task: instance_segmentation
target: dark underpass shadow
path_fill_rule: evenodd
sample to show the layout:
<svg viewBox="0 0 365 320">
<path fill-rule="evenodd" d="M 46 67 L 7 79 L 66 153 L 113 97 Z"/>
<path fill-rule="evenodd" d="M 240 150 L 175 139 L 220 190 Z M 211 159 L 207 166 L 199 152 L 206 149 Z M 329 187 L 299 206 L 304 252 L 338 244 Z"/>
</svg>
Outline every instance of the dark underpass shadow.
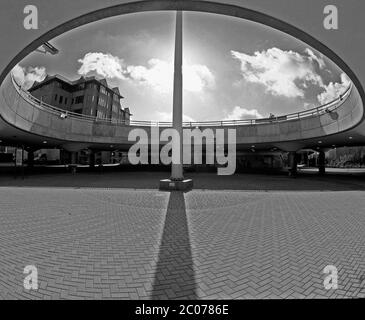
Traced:
<svg viewBox="0 0 365 320">
<path fill-rule="evenodd" d="M 298 174 L 295 179 L 291 178 L 285 170 L 279 171 L 257 170 L 251 169 L 246 171 L 238 170 L 233 176 L 218 176 L 216 172 L 186 172 L 186 178 L 194 179 L 194 189 L 217 190 L 236 190 L 243 191 L 262 190 L 321 191 L 325 190 L 334 191 L 365 191 L 365 168 L 346 173 L 346 169 L 328 169 L 324 176 L 319 176 L 316 168 L 298 169 Z M 4 167 L 0 165 L 0 187 L 46 187 L 79 188 L 109 188 L 146 189 L 158 189 L 160 180 L 166 178 L 167 174 L 165 171 L 157 171 L 158 167 L 150 169 L 138 167 L 134 172 L 132 166 L 125 167 L 117 166 L 104 167 L 101 172 L 97 167 L 93 170 L 87 167 L 79 167 L 75 175 L 71 174 L 70 170 L 64 166 L 56 167 L 43 167 L 32 170 L 26 169 L 23 177 L 22 172 L 15 173 L 13 167 Z"/>
<path fill-rule="evenodd" d="M 167 209 L 161 243 L 159 249 L 158 260 L 152 290 L 152 299 L 197 299 L 195 277 L 189 235 L 184 196 L 183 192 L 171 192 Z"/>
</svg>

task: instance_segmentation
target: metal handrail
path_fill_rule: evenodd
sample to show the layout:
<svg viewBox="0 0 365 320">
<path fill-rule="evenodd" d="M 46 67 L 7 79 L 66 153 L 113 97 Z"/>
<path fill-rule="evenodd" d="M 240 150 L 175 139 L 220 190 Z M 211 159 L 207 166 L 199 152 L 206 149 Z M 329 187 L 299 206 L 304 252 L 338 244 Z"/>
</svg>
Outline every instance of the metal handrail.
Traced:
<svg viewBox="0 0 365 320">
<path fill-rule="evenodd" d="M 342 94 L 334 100 L 320 106 L 311 109 L 285 115 L 268 118 L 237 120 L 207 121 L 193 122 L 183 122 L 183 127 L 195 127 L 218 126 L 226 126 L 249 125 L 271 123 L 300 119 L 306 117 L 323 114 L 324 113 L 332 112 L 342 105 L 342 104 L 349 95 L 352 89 L 352 84 L 350 84 Z M 121 120 L 103 119 L 93 116 L 84 115 L 69 111 L 47 104 L 36 98 L 27 91 L 22 88 L 16 81 L 12 73 L 11 74 L 11 78 L 14 86 L 19 94 L 20 95 L 31 104 L 39 109 L 55 114 L 63 118 L 73 118 L 84 121 L 111 124 L 120 124 L 130 126 L 148 126 L 171 127 L 173 122 L 148 121 L 140 120 Z"/>
</svg>

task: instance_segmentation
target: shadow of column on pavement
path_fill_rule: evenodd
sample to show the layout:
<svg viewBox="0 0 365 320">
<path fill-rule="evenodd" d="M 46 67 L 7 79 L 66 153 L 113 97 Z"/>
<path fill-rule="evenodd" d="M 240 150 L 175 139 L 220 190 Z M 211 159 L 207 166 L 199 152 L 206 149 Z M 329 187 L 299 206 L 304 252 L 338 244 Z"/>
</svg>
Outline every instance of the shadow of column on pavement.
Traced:
<svg viewBox="0 0 365 320">
<path fill-rule="evenodd" d="M 184 192 L 171 192 L 167 209 L 156 269 L 152 291 L 151 299 L 197 299 L 195 277 L 189 235 L 184 196 Z"/>
</svg>

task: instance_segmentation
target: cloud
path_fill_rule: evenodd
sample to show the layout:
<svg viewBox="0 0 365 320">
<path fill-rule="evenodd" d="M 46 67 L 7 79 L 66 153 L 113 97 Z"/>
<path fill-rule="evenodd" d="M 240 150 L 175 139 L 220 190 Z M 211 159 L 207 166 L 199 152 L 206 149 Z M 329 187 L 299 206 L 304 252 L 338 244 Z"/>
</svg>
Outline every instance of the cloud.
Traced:
<svg viewBox="0 0 365 320">
<path fill-rule="evenodd" d="M 317 97 L 318 101 L 322 104 L 325 104 L 334 100 L 340 96 L 348 87 L 350 84 L 350 80 L 346 74 L 342 72 L 341 77 L 341 82 L 339 83 L 330 82 L 328 85 L 324 85 L 323 87 L 325 91 L 318 95 Z"/>
<path fill-rule="evenodd" d="M 310 103 L 306 102 L 303 104 L 304 110 L 308 110 L 312 108 L 314 108 L 314 106 Z"/>
<path fill-rule="evenodd" d="M 21 85 L 23 89 L 27 90 L 32 86 L 35 81 L 39 82 L 43 81 L 46 76 L 46 71 L 45 67 L 22 67 L 18 64 L 12 69 L 12 73 L 17 83 Z"/>
<path fill-rule="evenodd" d="M 128 66 L 127 69 L 128 77 L 133 80 L 139 83 L 148 85 L 156 89 L 161 92 L 171 92 L 173 87 L 173 68 L 172 64 L 166 62 L 158 59 L 149 59 L 147 67 L 143 66 Z M 184 90 L 192 92 L 199 92 L 206 88 L 212 88 L 215 84 L 215 78 L 207 66 L 203 65 L 187 65 L 183 67 L 183 82 Z"/>
<path fill-rule="evenodd" d="M 321 57 L 316 56 L 312 50 L 308 48 L 306 48 L 305 51 L 308 55 L 310 60 L 312 61 L 316 61 L 317 62 L 320 69 L 321 69 L 325 68 L 326 65 L 322 55 Z"/>
<path fill-rule="evenodd" d="M 203 65 L 192 65 L 190 66 L 188 65 L 183 68 L 184 82 L 184 89 L 193 92 L 199 92 L 206 88 L 213 88 L 215 85 L 215 78 L 214 76 L 207 66 Z"/>
<path fill-rule="evenodd" d="M 165 61 L 159 59 L 153 58 L 148 61 L 146 66 L 140 65 L 128 65 L 121 59 L 108 53 L 87 53 L 84 58 L 77 60 L 82 64 L 78 72 L 81 75 L 86 75 L 92 72 L 106 78 L 112 78 L 122 80 L 128 80 L 138 85 L 145 85 L 150 87 L 161 93 L 171 92 L 173 87 L 173 65 Z M 215 77 L 207 66 L 196 64 L 194 65 L 187 65 L 183 67 L 184 81 L 184 89 L 191 92 L 200 92 L 206 88 L 213 88 L 215 85 Z"/>
<path fill-rule="evenodd" d="M 266 91 L 276 96 L 284 96 L 290 98 L 304 98 L 305 93 L 303 89 L 310 84 L 322 86 L 323 82 L 321 76 L 317 74 L 315 60 L 319 67 L 324 66 L 324 61 L 314 55 L 312 51 L 307 48 L 305 56 L 293 51 L 284 51 L 276 47 L 259 52 L 256 52 L 252 55 L 245 54 L 237 51 L 231 51 L 232 56 L 236 59 L 241 62 L 241 70 L 243 78 L 247 81 L 264 85 L 266 87 Z"/>
<path fill-rule="evenodd" d="M 171 91 L 172 89 L 173 76 L 170 64 L 164 61 L 157 59 L 150 59 L 147 64 L 147 66 L 135 66 L 131 65 L 126 67 L 126 73 L 128 78 L 137 84 L 149 86 L 158 91 L 162 93 L 166 93 Z"/>
<path fill-rule="evenodd" d="M 108 53 L 106 54 L 98 52 L 100 53 L 88 53 L 82 58 L 77 61 L 82 64 L 78 72 L 81 75 L 86 75 L 90 73 L 90 72 L 94 72 L 101 76 L 105 78 L 111 78 L 124 79 L 123 61 L 117 57 L 113 56 Z"/>
<path fill-rule="evenodd" d="M 154 121 L 167 122 L 172 122 L 172 113 L 167 112 L 163 112 L 157 111 L 156 113 L 156 117 L 154 117 Z M 196 120 L 192 118 L 191 117 L 184 114 L 183 117 L 183 121 L 186 122 L 196 122 Z"/>
<path fill-rule="evenodd" d="M 259 113 L 257 109 L 249 109 L 243 108 L 239 106 L 235 106 L 233 110 L 229 113 L 227 115 L 223 120 L 237 120 L 254 119 L 263 118 L 263 116 Z"/>
</svg>

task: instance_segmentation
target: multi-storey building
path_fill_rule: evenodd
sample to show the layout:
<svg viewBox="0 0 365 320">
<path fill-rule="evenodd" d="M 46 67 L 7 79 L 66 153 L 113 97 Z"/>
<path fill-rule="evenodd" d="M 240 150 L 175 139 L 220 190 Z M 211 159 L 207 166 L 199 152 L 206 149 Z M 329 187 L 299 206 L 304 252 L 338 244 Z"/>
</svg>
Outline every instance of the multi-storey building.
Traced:
<svg viewBox="0 0 365 320">
<path fill-rule="evenodd" d="M 122 108 L 120 101 L 123 97 L 120 93 L 118 87 L 110 88 L 105 79 L 98 80 L 94 77 L 82 77 L 75 81 L 71 81 L 59 75 L 48 76 L 41 82 L 35 82 L 29 91 L 35 97 L 45 103 L 62 109 L 68 111 L 90 116 L 94 116 L 98 119 L 105 119 L 114 122 L 122 122 L 129 124 L 131 114 L 129 108 Z"/>
</svg>

